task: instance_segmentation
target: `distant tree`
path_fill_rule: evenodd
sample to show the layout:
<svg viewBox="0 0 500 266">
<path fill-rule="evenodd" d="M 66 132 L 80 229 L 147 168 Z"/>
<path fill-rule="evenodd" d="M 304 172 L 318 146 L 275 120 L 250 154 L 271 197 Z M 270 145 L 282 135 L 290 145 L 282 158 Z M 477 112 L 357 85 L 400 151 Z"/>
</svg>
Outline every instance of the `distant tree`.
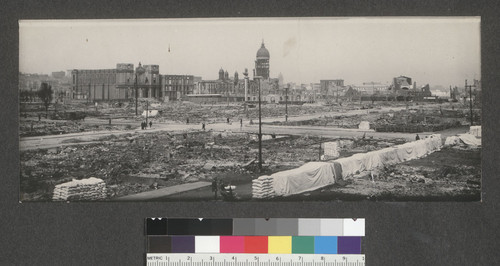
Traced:
<svg viewBox="0 0 500 266">
<path fill-rule="evenodd" d="M 48 108 L 51 102 L 53 97 L 53 93 L 52 89 L 50 85 L 44 82 L 43 82 L 38 92 L 38 96 L 42 101 L 44 104 L 46 111 L 47 114 L 48 112 Z"/>
<path fill-rule="evenodd" d="M 353 101 L 352 100 L 356 95 L 358 95 L 358 91 L 354 89 L 351 87 L 349 87 L 345 94 L 345 96 L 349 101 Z"/>
</svg>

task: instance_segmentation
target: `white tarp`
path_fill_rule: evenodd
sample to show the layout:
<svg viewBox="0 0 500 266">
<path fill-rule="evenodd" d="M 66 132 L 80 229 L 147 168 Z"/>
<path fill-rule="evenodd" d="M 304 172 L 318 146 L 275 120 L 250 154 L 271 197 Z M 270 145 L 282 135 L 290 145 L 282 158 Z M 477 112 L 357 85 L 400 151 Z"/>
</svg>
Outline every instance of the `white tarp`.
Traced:
<svg viewBox="0 0 500 266">
<path fill-rule="evenodd" d="M 273 179 L 273 188 L 276 195 L 288 195 L 301 193 L 314 190 L 331 184 L 335 183 L 336 177 L 338 178 L 341 176 L 340 167 L 335 167 L 334 163 L 320 162 L 309 162 L 298 168 L 280 172 L 270 175 Z"/>
<path fill-rule="evenodd" d="M 148 110 L 147 115 L 149 117 L 156 117 L 158 114 L 158 110 Z M 144 110 L 142 114 L 143 117 L 146 117 L 146 110 Z"/>
<path fill-rule="evenodd" d="M 460 134 L 459 137 L 461 141 L 468 145 L 473 146 L 480 146 L 481 144 L 481 139 L 476 138 L 474 135 L 468 134 Z"/>
<path fill-rule="evenodd" d="M 444 145 L 447 146 L 459 145 L 461 142 L 459 137 L 455 136 L 450 136 L 446 138 L 445 143 Z"/>
<path fill-rule="evenodd" d="M 441 137 L 439 134 L 435 134 L 423 139 L 379 150 L 366 153 L 361 153 L 355 154 L 350 157 L 342 158 L 334 160 L 342 166 L 342 176 L 347 177 L 364 171 L 371 170 L 387 165 L 395 164 L 409 160 L 420 158 L 440 149 L 442 145 L 441 141 Z"/>
<path fill-rule="evenodd" d="M 339 178 L 348 177 L 360 172 L 365 171 L 422 157 L 440 149 L 442 145 L 441 136 L 436 134 L 417 141 L 410 142 L 400 145 L 366 153 L 359 153 L 346 158 L 342 158 L 329 162 L 313 162 L 307 163 L 300 167 L 295 169 L 280 172 L 267 176 L 262 176 L 252 182 L 252 191 L 253 197 L 258 198 L 272 197 L 276 195 L 283 196 L 301 193 L 314 190 L 334 183 Z M 270 189 L 269 180 L 272 180 L 272 189 Z"/>
<path fill-rule="evenodd" d="M 368 130 L 370 129 L 370 125 L 368 121 L 361 121 L 358 127 L 361 130 Z"/>
<path fill-rule="evenodd" d="M 470 134 L 476 137 L 481 138 L 481 126 L 471 126 L 470 129 L 469 134 Z"/>
</svg>

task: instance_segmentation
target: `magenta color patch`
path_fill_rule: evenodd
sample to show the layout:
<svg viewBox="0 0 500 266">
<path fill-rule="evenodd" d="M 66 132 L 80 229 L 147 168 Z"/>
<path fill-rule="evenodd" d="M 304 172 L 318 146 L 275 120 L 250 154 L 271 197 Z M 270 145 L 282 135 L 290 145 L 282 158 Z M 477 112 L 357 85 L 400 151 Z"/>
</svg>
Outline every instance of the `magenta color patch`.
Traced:
<svg viewBox="0 0 500 266">
<path fill-rule="evenodd" d="M 242 236 L 220 236 L 220 253 L 244 253 L 244 237 Z"/>
</svg>

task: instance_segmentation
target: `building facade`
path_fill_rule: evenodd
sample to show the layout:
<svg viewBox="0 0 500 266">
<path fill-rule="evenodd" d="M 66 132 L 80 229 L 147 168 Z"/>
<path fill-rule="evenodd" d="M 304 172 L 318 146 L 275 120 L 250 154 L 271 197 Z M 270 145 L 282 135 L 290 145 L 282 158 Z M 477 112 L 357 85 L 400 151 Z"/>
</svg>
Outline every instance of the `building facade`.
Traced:
<svg viewBox="0 0 500 266">
<path fill-rule="evenodd" d="M 407 90 L 411 89 L 412 85 L 412 79 L 409 77 L 404 76 L 400 76 L 398 77 L 394 77 L 393 80 L 392 88 L 395 90 Z"/>
<path fill-rule="evenodd" d="M 345 88 L 343 79 L 333 79 L 331 80 L 320 80 L 320 94 L 322 99 L 326 100 L 330 100 L 333 98 L 337 98 L 344 92 Z"/>
<path fill-rule="evenodd" d="M 136 98 L 152 98 L 161 99 L 163 96 L 161 75 L 159 73 L 159 65 L 143 65 L 140 63 L 134 72 L 134 65 L 129 63 L 118 63 L 115 69 L 95 69 L 91 70 L 85 69 L 75 69 L 71 71 L 71 90 L 73 99 L 84 99 L 88 101 L 125 100 Z"/>
<path fill-rule="evenodd" d="M 195 77 L 192 75 L 162 75 L 162 81 L 163 87 L 159 97 L 163 97 L 163 100 L 168 101 L 174 101 L 183 99 L 187 95 L 194 94 L 195 88 Z"/>
</svg>

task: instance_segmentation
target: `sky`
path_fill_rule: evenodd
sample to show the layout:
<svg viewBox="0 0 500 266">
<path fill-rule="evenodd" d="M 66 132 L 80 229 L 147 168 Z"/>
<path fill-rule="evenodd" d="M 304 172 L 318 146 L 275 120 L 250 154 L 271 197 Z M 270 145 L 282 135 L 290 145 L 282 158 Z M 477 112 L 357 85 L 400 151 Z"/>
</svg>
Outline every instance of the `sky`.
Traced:
<svg viewBox="0 0 500 266">
<path fill-rule="evenodd" d="M 114 69 L 117 63 L 156 64 L 160 66 L 160 74 L 185 74 L 199 76 L 206 80 L 217 79 L 220 67 L 228 71 L 231 77 L 236 70 L 240 76 L 246 67 L 252 73 L 257 50 L 263 41 L 270 54 L 270 77 L 277 77 L 281 73 L 285 82 L 304 83 L 318 83 L 323 79 L 343 79 L 346 84 L 361 84 L 365 82 L 391 83 L 393 77 L 402 75 L 410 77 L 421 87 L 426 84 L 448 86 L 463 85 L 465 80 L 480 79 L 480 17 L 359 17 L 355 18 L 253 18 L 237 19 L 231 18 L 205 19 L 105 20 L 20 20 L 19 64 L 20 72 L 45 74 L 73 69 Z"/>
</svg>

